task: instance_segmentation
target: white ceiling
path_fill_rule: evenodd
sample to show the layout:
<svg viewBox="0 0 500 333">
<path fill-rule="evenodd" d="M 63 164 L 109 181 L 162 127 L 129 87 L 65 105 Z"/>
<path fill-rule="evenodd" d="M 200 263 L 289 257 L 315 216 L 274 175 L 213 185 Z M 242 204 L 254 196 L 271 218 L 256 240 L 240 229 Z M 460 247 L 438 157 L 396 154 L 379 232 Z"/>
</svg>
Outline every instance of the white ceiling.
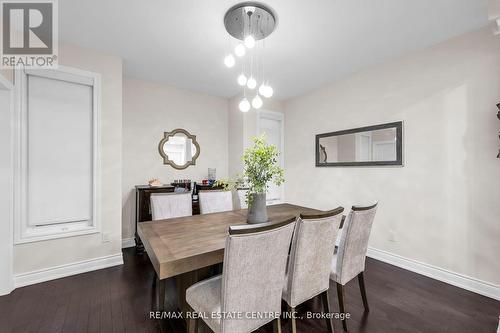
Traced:
<svg viewBox="0 0 500 333">
<path fill-rule="evenodd" d="M 434 44 L 465 32 L 482 27 L 488 23 L 488 0 L 265 0 L 278 14 L 278 25 L 276 30 L 266 41 L 266 71 L 278 99 L 284 99 L 308 92 L 368 66 L 388 60 Z M 230 43 L 223 25 L 223 17 L 227 9 L 240 1 L 228 0 L 84 0 L 59 0 L 60 36 L 63 41 L 121 56 L 124 60 L 124 75 L 143 79 L 218 96 L 230 97 L 236 95 L 240 90 L 236 83 L 237 67 L 230 69 L 225 68 L 222 61 Z"/>
</svg>

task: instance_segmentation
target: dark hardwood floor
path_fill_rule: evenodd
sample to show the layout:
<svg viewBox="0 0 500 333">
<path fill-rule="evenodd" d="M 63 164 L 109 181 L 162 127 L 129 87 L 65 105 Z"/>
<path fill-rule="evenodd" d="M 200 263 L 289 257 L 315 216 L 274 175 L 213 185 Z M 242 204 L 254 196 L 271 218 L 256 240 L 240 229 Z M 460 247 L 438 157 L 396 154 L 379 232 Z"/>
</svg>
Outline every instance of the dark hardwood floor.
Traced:
<svg viewBox="0 0 500 333">
<path fill-rule="evenodd" d="M 9 295 L 0 297 L 0 332 L 69 332 L 186 332 L 181 320 L 159 320 L 149 319 L 154 293 L 152 284 L 153 270 L 146 255 L 136 256 L 133 249 L 126 249 L 124 253 L 125 265 L 83 274 L 17 289 Z M 373 333 L 380 332 L 443 332 L 496 333 L 500 311 L 500 302 L 422 276 L 369 258 L 365 275 L 370 311 L 365 316 L 356 278 L 346 286 L 346 306 L 352 317 L 349 321 L 349 331 Z M 324 320 L 316 319 L 302 319 L 297 324 L 299 332 L 327 332 Z M 308 302 L 298 309 L 301 314 L 320 309 L 321 303 L 318 298 Z M 333 311 L 338 311 L 338 305 L 335 284 L 330 289 L 330 301 Z M 336 333 L 343 332 L 340 321 L 333 321 Z M 290 332 L 290 322 L 283 321 L 283 332 Z M 272 326 L 268 325 L 257 332 L 272 332 Z"/>
</svg>

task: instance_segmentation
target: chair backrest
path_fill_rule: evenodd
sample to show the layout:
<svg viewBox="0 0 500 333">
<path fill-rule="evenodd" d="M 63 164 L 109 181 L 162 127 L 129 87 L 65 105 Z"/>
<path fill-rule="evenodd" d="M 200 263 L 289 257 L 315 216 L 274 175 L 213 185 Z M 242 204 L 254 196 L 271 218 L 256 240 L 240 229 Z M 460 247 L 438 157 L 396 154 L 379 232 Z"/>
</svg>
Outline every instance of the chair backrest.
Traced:
<svg viewBox="0 0 500 333">
<path fill-rule="evenodd" d="M 231 191 L 217 190 L 208 190 L 206 191 L 200 191 L 199 194 L 200 214 L 205 214 L 218 212 L 229 211 L 233 210 L 232 196 Z"/>
<path fill-rule="evenodd" d="M 337 254 L 336 269 L 337 274 L 340 278 L 340 283 L 345 284 L 360 273 L 364 271 L 366 255 L 370 233 L 376 212 L 378 203 L 368 206 L 353 206 L 345 221 L 341 232 L 341 236 Z"/>
<path fill-rule="evenodd" d="M 328 289 L 329 287 L 331 267 L 335 247 L 335 243 L 342 217 L 343 207 L 338 207 L 336 209 L 316 215 L 303 215 L 297 220 L 293 237 L 287 272 L 287 276 L 288 280 L 285 289 L 284 298 L 290 306 L 294 307 L 315 296 Z"/>
<path fill-rule="evenodd" d="M 248 189 L 237 189 L 235 192 L 235 197 L 234 208 L 237 209 L 247 209 L 248 207 L 248 205 L 246 201 L 246 195 L 248 191 Z"/>
<path fill-rule="evenodd" d="M 244 317 L 240 319 L 226 318 L 221 321 L 222 332 L 226 333 L 241 332 L 250 332 L 273 320 L 273 317 L 249 318 L 248 314 L 255 313 L 268 314 L 281 312 L 281 299 L 289 247 L 295 223 L 295 217 L 279 223 L 264 223 L 253 225 L 246 225 L 230 227 L 229 234 L 226 240 L 223 267 L 221 297 L 221 313 L 241 313 Z"/>
<path fill-rule="evenodd" d="M 192 201 L 191 192 L 185 193 L 155 193 L 151 194 L 150 199 L 151 206 L 152 220 L 159 220 L 178 217 L 188 216 L 192 216 Z"/>
</svg>

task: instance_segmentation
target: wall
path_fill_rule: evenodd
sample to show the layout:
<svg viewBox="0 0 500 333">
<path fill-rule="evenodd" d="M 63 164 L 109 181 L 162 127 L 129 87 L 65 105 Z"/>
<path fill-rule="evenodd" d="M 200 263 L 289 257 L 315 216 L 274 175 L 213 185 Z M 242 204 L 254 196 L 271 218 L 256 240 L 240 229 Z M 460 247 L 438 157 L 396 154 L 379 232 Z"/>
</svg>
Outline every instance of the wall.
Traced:
<svg viewBox="0 0 500 333">
<path fill-rule="evenodd" d="M 227 99 L 200 94 L 134 79 L 126 78 L 124 82 L 123 101 L 123 176 L 122 180 L 123 188 L 122 198 L 123 210 L 123 239 L 132 238 L 135 230 L 135 197 L 134 186 L 140 184 L 147 184 L 148 179 L 157 178 L 164 183 L 169 183 L 175 179 L 189 179 L 196 181 L 207 178 L 208 168 L 217 168 L 217 178 L 226 178 L 228 170 L 228 103 Z M 163 137 L 163 131 L 170 131 L 176 128 L 182 128 L 195 135 L 200 146 L 200 154 L 195 165 L 183 170 L 178 170 L 163 164 L 163 160 L 158 152 L 158 144 Z"/>
<path fill-rule="evenodd" d="M 500 222 L 500 160 L 496 159 L 500 123 L 496 118 L 496 103 L 500 102 L 500 39 L 494 37 L 489 29 L 483 29 L 456 38 L 390 63 L 371 68 L 315 92 L 285 102 L 286 126 L 285 152 L 287 177 L 286 196 L 288 202 L 324 209 L 378 200 L 380 204 L 370 242 L 372 247 L 424 263 L 495 284 L 500 284 Z M 404 120 L 404 167 L 334 168 L 316 168 L 314 150 L 315 134 L 389 122 Z M 392 233 L 396 241 L 389 241 Z"/>
<path fill-rule="evenodd" d="M 0 153 L 2 157 L 0 160 L 0 259 L 0 296 L 9 293 L 13 288 L 13 263 L 12 252 L 13 236 L 12 213 L 12 156 L 11 109 L 11 89 L 10 80 L 7 80 L 0 72 Z"/>
<path fill-rule="evenodd" d="M 0 75 L 9 82 L 12 83 L 13 83 L 13 77 L 14 75 L 13 70 L 9 69 L 0 69 Z"/>
<path fill-rule="evenodd" d="M 48 269 L 58 266 L 71 264 L 78 262 L 113 256 L 121 260 L 121 184 L 122 162 L 122 62 L 118 57 L 100 54 L 90 50 L 68 45 L 61 45 L 59 49 L 59 64 L 99 73 L 101 74 L 102 93 L 101 144 L 101 216 L 102 232 L 109 234 L 110 242 L 103 243 L 101 233 L 16 245 L 14 249 L 14 272 L 25 281 L 30 279 L 24 275 L 30 272 Z M 65 195 L 63 190 L 60 195 Z"/>
</svg>

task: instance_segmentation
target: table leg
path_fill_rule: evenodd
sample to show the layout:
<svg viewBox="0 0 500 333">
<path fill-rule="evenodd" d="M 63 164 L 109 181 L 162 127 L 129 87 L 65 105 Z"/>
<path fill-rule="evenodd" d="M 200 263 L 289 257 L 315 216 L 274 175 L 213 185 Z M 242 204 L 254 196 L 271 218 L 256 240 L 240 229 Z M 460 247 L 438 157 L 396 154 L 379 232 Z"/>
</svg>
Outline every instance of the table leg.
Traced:
<svg viewBox="0 0 500 333">
<path fill-rule="evenodd" d="M 159 279 L 157 275 L 156 278 L 156 298 L 157 310 L 159 311 L 163 311 L 165 310 L 165 306 L 166 286 L 166 280 L 164 279 Z"/>
<path fill-rule="evenodd" d="M 136 253 L 137 254 L 143 254 L 145 251 L 144 246 L 137 232 L 135 234 L 135 239 L 136 247 L 135 245 Z"/>
</svg>

